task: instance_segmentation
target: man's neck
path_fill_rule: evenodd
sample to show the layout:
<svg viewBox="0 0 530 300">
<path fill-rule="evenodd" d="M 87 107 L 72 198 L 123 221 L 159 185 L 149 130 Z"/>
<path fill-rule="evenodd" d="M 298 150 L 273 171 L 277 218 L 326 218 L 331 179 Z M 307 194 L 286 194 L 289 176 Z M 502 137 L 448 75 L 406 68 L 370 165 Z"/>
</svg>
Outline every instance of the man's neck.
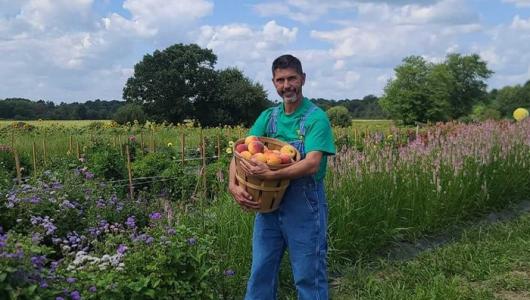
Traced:
<svg viewBox="0 0 530 300">
<path fill-rule="evenodd" d="M 303 96 L 299 96 L 301 97 L 294 102 L 285 102 L 284 100 L 284 113 L 287 115 L 291 114 L 296 111 L 297 108 L 301 105 L 303 100 Z"/>
</svg>

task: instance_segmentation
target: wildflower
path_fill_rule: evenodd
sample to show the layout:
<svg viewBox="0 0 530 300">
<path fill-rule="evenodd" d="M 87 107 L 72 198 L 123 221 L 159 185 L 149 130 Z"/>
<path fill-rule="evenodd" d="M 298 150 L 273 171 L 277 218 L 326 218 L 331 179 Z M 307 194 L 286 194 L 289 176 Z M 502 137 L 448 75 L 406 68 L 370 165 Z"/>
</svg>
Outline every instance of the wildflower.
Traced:
<svg viewBox="0 0 530 300">
<path fill-rule="evenodd" d="M 71 298 L 74 300 L 80 300 L 81 298 L 81 297 L 79 292 L 75 290 L 76 291 L 72 291 L 70 294 Z"/>
<path fill-rule="evenodd" d="M 125 224 L 129 229 L 133 229 L 136 228 L 135 220 L 135 216 L 131 216 L 129 217 L 128 217 L 125 223 Z"/>
<path fill-rule="evenodd" d="M 231 269 L 228 269 L 224 270 L 223 274 L 226 276 L 231 277 L 235 275 L 235 271 Z"/>
<path fill-rule="evenodd" d="M 88 288 L 88 291 L 92 293 L 95 293 L 97 290 L 98 289 L 94 286 L 92 286 Z"/>
<path fill-rule="evenodd" d="M 198 242 L 197 241 L 196 239 L 192 237 L 193 238 L 188 238 L 187 241 L 188 245 L 194 245 Z"/>
<path fill-rule="evenodd" d="M 129 136 L 129 141 L 133 143 L 136 141 L 136 137 L 134 135 L 130 135 L 132 136 Z"/>
<path fill-rule="evenodd" d="M 170 142 L 168 142 L 167 145 L 167 147 L 171 147 L 174 145 Z"/>
<path fill-rule="evenodd" d="M 152 220 L 156 220 L 161 219 L 162 216 L 161 215 L 159 212 L 154 212 L 150 214 L 149 217 Z"/>
<path fill-rule="evenodd" d="M 94 174 L 88 171 L 85 171 L 85 179 L 90 180 L 94 178 Z"/>
<path fill-rule="evenodd" d="M 123 245 L 125 244 L 120 244 L 118 247 L 117 252 L 118 254 L 123 255 L 126 251 L 128 249 L 127 246 Z"/>
<path fill-rule="evenodd" d="M 151 244 L 154 240 L 154 238 L 152 237 L 148 237 L 145 241 L 146 244 Z"/>
<path fill-rule="evenodd" d="M 228 144 L 231 149 L 233 147 L 235 143 L 233 141 L 229 141 Z"/>
<path fill-rule="evenodd" d="M 229 148 L 225 148 L 227 149 L 225 150 L 227 154 L 232 154 L 232 148 L 228 147 Z"/>
<path fill-rule="evenodd" d="M 71 283 L 75 283 L 76 282 L 76 278 L 70 277 L 69 276 L 66 280 L 67 282 L 71 284 Z"/>
</svg>

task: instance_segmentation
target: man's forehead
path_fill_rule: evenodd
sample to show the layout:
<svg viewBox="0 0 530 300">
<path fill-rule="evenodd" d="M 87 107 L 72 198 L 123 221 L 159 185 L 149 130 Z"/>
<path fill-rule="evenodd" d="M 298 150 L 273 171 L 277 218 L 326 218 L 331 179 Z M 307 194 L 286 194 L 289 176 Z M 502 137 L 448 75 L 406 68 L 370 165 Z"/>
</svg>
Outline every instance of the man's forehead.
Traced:
<svg viewBox="0 0 530 300">
<path fill-rule="evenodd" d="M 301 75 L 293 68 L 276 68 L 274 71 L 274 78 L 279 77 L 284 77 L 296 75 Z"/>
</svg>

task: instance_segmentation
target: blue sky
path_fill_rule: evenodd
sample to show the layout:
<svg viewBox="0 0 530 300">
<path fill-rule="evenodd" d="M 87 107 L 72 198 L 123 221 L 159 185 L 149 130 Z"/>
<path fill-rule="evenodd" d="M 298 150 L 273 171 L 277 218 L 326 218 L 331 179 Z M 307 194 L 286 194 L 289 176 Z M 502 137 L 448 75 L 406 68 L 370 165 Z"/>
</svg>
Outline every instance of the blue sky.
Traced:
<svg viewBox="0 0 530 300">
<path fill-rule="evenodd" d="M 361 98 L 369 94 L 381 95 L 386 84 L 394 75 L 393 69 L 408 55 L 420 55 L 433 62 L 440 62 L 448 53 L 479 54 L 495 73 L 488 81 L 490 89 L 523 83 L 530 79 L 530 0 L 327 0 L 239 1 L 181 0 L 0 0 L 0 98 L 15 97 L 69 102 L 96 99 L 121 99 L 124 83 L 133 73 L 134 64 L 140 61 L 144 54 L 178 43 L 196 43 L 202 47 L 212 49 L 218 57 L 216 68 L 237 67 L 250 79 L 263 85 L 272 101 L 278 99 L 271 82 L 270 64 L 279 54 L 290 53 L 300 58 L 308 75 L 304 93 L 308 97 L 335 99 Z"/>
</svg>

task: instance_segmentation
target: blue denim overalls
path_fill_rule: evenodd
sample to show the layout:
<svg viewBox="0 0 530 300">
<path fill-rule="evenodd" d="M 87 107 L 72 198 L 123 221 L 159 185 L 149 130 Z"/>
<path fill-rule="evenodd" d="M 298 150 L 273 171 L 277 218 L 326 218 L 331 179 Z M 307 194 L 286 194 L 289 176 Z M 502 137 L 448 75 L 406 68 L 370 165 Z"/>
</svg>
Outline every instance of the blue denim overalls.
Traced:
<svg viewBox="0 0 530 300">
<path fill-rule="evenodd" d="M 296 288 L 299 300 L 318 299 L 323 300 L 328 299 L 328 288 L 326 262 L 327 244 L 326 236 L 327 226 L 327 206 L 322 179 L 318 181 L 312 176 L 305 176 L 291 181 L 277 210 L 269 213 L 256 213 L 253 235 L 253 257 L 251 273 L 247 286 L 246 300 L 254 300 L 258 299 L 271 300 L 277 298 L 278 277 L 280 264 L 284 251 L 288 250 Z M 267 131 L 267 136 L 273 136 L 276 132 L 276 126 L 279 109 L 275 106 L 269 120 Z M 317 107 L 313 105 L 300 119 L 300 134 L 303 138 L 305 132 L 305 122 L 308 116 Z M 303 160 L 305 156 L 305 150 L 303 139 L 289 143 L 300 151 Z"/>
</svg>

